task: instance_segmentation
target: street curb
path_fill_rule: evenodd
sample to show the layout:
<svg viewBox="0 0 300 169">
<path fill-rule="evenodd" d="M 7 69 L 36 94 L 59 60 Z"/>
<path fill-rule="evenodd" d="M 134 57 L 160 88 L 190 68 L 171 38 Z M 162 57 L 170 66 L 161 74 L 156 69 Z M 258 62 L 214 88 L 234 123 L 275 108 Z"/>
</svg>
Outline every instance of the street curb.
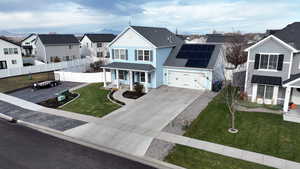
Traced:
<svg viewBox="0 0 300 169">
<path fill-rule="evenodd" d="M 151 166 L 155 168 L 162 169 L 187 169 L 182 167 L 181 167 L 161 161 L 151 158 L 144 156 L 136 156 L 122 152 L 108 148 L 104 147 L 78 139 L 68 136 L 64 135 L 63 133 L 53 129 L 46 127 L 26 122 L 21 120 L 17 120 L 17 124 L 33 129 L 38 131 L 55 137 L 61 139 L 77 144 L 97 150 L 114 155 L 134 161 L 141 163 L 145 165 Z M 0 118 L 10 121 L 14 120 L 13 118 L 0 113 Z"/>
</svg>

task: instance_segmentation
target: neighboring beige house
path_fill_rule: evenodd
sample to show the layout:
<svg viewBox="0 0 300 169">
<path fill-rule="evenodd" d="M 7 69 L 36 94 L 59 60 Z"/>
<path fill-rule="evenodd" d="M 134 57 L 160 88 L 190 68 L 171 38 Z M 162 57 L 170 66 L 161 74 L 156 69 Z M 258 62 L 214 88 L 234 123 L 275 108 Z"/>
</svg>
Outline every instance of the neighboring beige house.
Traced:
<svg viewBox="0 0 300 169">
<path fill-rule="evenodd" d="M 3 37 L 0 37 L 0 70 L 5 69 L 9 69 L 14 68 L 23 67 L 23 62 L 21 52 L 21 47 L 20 45 L 9 40 Z"/>
<path fill-rule="evenodd" d="M 85 34 L 82 38 L 80 42 L 81 42 L 81 46 L 80 51 L 81 56 L 85 57 L 86 56 L 90 56 L 96 61 L 101 60 L 105 63 L 108 63 L 110 57 L 108 47 L 108 45 L 116 36 L 112 34 Z"/>
<path fill-rule="evenodd" d="M 36 41 L 36 59 L 45 63 L 49 63 L 79 59 L 80 57 L 80 44 L 78 40 L 74 35 L 70 34 L 38 34 Z"/>
</svg>

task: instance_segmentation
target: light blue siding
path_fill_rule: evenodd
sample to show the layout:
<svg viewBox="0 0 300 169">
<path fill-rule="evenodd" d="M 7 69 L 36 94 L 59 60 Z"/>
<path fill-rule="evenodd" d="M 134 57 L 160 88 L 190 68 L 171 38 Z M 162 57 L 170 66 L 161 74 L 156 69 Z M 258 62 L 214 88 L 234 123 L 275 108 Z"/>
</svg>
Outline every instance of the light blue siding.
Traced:
<svg viewBox="0 0 300 169">
<path fill-rule="evenodd" d="M 162 85 L 163 85 L 164 78 L 163 65 L 170 54 L 170 53 L 172 50 L 172 48 L 158 48 L 156 54 L 157 52 L 156 62 L 157 66 L 156 64 L 156 86 L 158 87 Z"/>
</svg>

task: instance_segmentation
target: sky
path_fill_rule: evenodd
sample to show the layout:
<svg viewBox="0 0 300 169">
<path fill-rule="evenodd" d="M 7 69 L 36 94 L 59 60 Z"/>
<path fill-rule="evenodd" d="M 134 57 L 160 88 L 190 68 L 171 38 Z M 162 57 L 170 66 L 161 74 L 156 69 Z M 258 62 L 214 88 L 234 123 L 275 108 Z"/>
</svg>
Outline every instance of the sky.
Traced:
<svg viewBox="0 0 300 169">
<path fill-rule="evenodd" d="M 197 34 L 210 33 L 214 30 L 221 32 L 243 31 L 244 33 L 249 32 L 265 32 L 266 29 L 277 29 L 282 28 L 288 24 L 293 22 L 300 21 L 300 0 L 0 0 L 0 30 L 27 33 L 31 32 L 44 33 L 52 32 L 63 33 L 77 33 L 109 31 L 120 31 L 130 25 L 165 27 L 174 32 L 177 29 L 179 33 L 195 33 Z"/>
</svg>

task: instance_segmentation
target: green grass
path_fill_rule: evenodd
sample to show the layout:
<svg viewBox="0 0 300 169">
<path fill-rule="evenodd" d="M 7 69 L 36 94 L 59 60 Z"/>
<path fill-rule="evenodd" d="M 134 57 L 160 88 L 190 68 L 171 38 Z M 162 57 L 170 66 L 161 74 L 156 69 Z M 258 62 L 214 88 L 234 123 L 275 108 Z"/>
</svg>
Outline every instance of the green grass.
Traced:
<svg viewBox="0 0 300 169">
<path fill-rule="evenodd" d="M 98 117 L 102 117 L 119 108 L 120 108 L 120 106 L 116 104 L 111 102 L 107 99 L 107 95 L 110 94 L 108 90 L 101 89 L 102 85 L 103 84 L 92 84 L 77 90 L 75 92 L 80 94 L 80 97 L 74 101 L 69 104 L 68 104 L 62 108 L 64 110 L 92 116 Z"/>
<path fill-rule="evenodd" d="M 17 89 L 31 86 L 34 82 L 49 80 L 54 80 L 54 76 L 53 72 L 45 72 L 47 73 L 42 73 L 32 74 L 31 77 L 31 79 L 29 75 L 25 75 L 12 77 L 0 79 L 0 92 L 7 92 L 12 91 Z"/>
<path fill-rule="evenodd" d="M 261 165 L 245 161 L 232 158 L 200 150 L 192 148 L 179 145 L 176 145 L 176 146 L 170 154 L 166 157 L 165 161 L 172 163 L 176 165 L 184 167 L 188 169 L 270 169 L 272 168 Z"/>
<path fill-rule="evenodd" d="M 230 117 L 221 95 L 218 95 L 201 113 L 186 131 L 185 136 L 234 147 L 251 151 L 265 154 L 298 162 L 300 162 L 300 124 L 283 121 L 282 115 L 254 112 L 238 112 L 236 115 L 236 127 L 240 131 L 236 134 L 230 134 L 227 130 L 230 126 Z"/>
</svg>

